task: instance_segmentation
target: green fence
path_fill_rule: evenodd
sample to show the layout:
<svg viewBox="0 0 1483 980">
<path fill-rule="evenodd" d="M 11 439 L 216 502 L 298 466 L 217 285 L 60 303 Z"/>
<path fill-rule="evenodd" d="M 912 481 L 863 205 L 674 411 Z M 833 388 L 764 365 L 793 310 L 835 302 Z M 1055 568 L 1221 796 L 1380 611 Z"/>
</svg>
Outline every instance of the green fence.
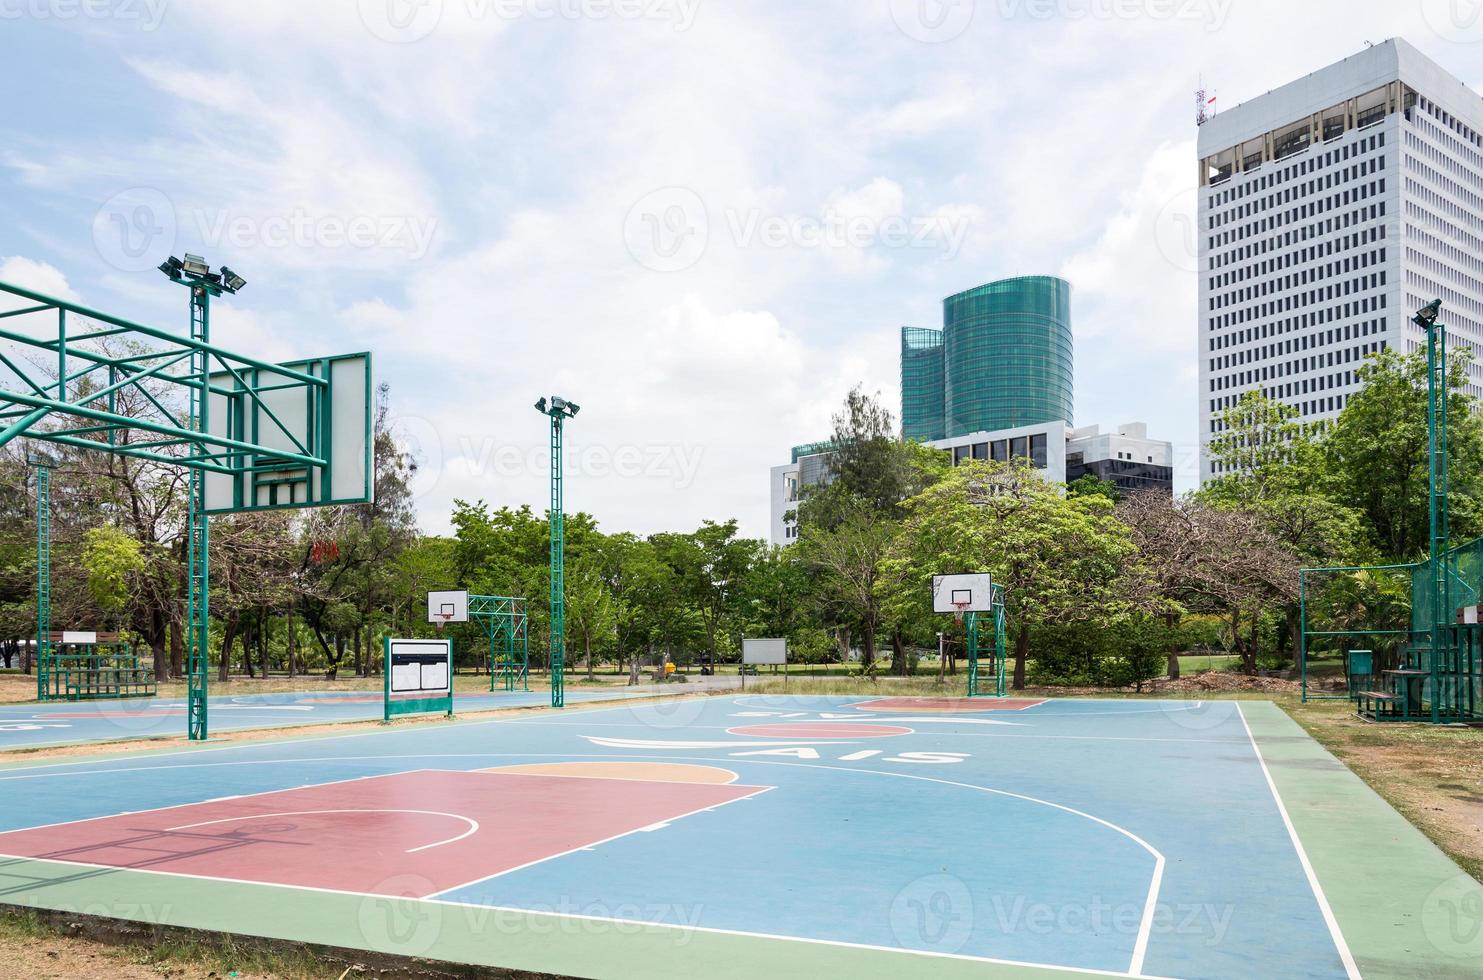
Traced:
<svg viewBox="0 0 1483 980">
<path fill-rule="evenodd" d="M 1483 593 L 1483 538 L 1446 551 L 1435 565 L 1430 561 L 1396 565 L 1302 569 L 1300 597 L 1300 661 L 1303 701 L 1355 699 L 1364 715 L 1379 720 L 1426 721 L 1436 723 L 1468 723 L 1483 720 L 1483 624 L 1476 623 L 1476 608 Z M 1373 652 L 1371 672 L 1359 683 L 1348 675 L 1346 661 L 1351 651 Z"/>
<path fill-rule="evenodd" d="M 156 685 L 152 669 L 143 665 L 128 643 L 66 644 L 52 642 L 38 664 L 38 675 L 41 700 L 89 700 L 149 697 L 156 695 Z"/>
</svg>

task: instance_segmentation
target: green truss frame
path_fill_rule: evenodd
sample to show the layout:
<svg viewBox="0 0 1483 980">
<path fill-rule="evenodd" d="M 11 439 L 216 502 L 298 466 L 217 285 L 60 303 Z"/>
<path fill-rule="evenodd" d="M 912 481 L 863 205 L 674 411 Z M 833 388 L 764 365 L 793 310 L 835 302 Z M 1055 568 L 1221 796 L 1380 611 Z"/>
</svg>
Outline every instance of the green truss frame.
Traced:
<svg viewBox="0 0 1483 980">
<path fill-rule="evenodd" d="M 207 689 L 209 669 L 209 520 L 204 497 L 204 475 L 280 470 L 287 462 L 324 469 L 330 465 L 326 457 L 209 433 L 209 394 L 245 398 L 272 418 L 262 395 L 291 388 L 326 389 L 329 380 L 291 367 L 228 351 L 210 343 L 210 301 L 221 289 L 200 280 L 177 280 L 190 289 L 190 333 L 185 337 L 0 281 L 0 293 L 24 301 L 23 305 L 0 312 L 0 340 L 30 349 L 33 359 L 15 359 L 0 349 L 0 447 L 21 436 L 72 448 L 109 453 L 187 469 L 189 488 L 187 527 L 188 588 L 186 621 L 189 740 L 208 739 Z M 55 335 L 44 337 L 14 329 L 3 322 L 18 317 L 54 317 Z M 144 411 L 130 416 L 120 412 L 119 398 L 137 395 Z M 119 355 L 100 350 L 97 344 L 111 338 L 128 342 L 129 349 Z M 38 555 L 49 557 L 49 537 L 38 527 Z M 237 384 L 228 389 L 211 384 L 213 375 L 229 375 Z M 38 594 L 38 618 L 49 611 L 49 589 Z M 69 318 L 90 321 L 82 332 L 69 331 Z M 55 380 L 39 366 L 55 359 Z M 256 385 L 259 370 L 272 380 L 270 384 Z M 184 401 L 185 416 L 168 402 Z M 46 643 L 38 633 L 38 655 Z M 168 392 L 162 400 L 153 388 Z"/>
<path fill-rule="evenodd" d="M 1006 693 L 1006 655 L 1007 641 L 1003 587 L 991 584 L 991 610 L 987 613 L 971 612 L 966 615 L 968 667 L 967 697 L 1004 697 Z"/>
<path fill-rule="evenodd" d="M 490 690 L 495 692 L 497 677 L 503 690 L 509 692 L 517 690 L 529 691 L 528 618 L 525 599 L 521 597 L 487 596 L 470 594 L 468 598 L 468 612 L 471 621 L 476 621 L 484 628 L 489 646 Z"/>
</svg>

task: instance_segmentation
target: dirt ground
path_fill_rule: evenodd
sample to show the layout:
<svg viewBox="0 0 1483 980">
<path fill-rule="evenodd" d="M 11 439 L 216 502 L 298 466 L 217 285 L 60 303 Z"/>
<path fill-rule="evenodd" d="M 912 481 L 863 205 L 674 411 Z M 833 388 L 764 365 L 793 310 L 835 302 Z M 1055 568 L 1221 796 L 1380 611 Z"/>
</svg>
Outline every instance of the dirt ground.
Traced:
<svg viewBox="0 0 1483 980">
<path fill-rule="evenodd" d="M 111 980 L 160 980 L 166 978 L 230 978 L 234 980 L 522 980 L 538 980 L 538 975 L 522 972 L 473 968 L 299 945 L 177 930 L 160 930 L 107 920 L 20 910 L 0 910 L 0 952 L 5 976 L 41 980 L 76 980 L 83 977 Z"/>
</svg>

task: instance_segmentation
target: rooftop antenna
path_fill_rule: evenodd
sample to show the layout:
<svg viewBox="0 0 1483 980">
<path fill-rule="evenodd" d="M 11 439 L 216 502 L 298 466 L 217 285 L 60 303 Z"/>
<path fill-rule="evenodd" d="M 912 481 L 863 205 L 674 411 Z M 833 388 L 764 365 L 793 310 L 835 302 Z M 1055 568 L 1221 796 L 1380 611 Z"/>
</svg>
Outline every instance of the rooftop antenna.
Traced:
<svg viewBox="0 0 1483 980">
<path fill-rule="evenodd" d="M 1201 78 L 1198 87 L 1195 92 L 1196 116 L 1196 125 L 1201 126 L 1217 113 L 1215 107 L 1216 95 L 1208 93 Z"/>
</svg>

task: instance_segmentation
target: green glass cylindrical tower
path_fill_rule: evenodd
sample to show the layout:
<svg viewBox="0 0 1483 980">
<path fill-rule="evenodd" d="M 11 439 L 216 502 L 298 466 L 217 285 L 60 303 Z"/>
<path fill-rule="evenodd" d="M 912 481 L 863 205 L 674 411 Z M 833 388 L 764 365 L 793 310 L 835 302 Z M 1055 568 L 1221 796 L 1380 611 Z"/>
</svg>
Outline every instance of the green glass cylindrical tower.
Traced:
<svg viewBox="0 0 1483 980">
<path fill-rule="evenodd" d="M 945 416 L 947 437 L 1056 421 L 1073 422 L 1073 345 L 1070 308 L 1070 283 L 1054 276 L 1032 276 L 996 281 L 944 299 Z"/>
</svg>

